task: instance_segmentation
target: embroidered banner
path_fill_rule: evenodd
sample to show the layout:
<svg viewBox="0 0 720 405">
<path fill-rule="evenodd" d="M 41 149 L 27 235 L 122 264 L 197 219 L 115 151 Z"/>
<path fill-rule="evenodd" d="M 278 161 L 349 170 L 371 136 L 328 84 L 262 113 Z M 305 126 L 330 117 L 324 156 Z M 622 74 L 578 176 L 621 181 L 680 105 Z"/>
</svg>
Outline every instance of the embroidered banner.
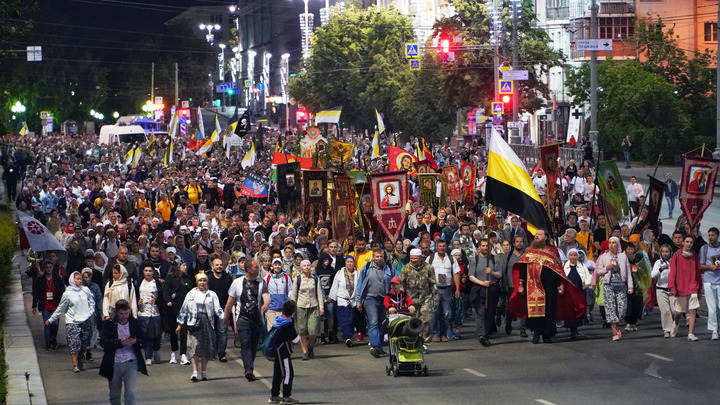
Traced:
<svg viewBox="0 0 720 405">
<path fill-rule="evenodd" d="M 559 143 L 548 145 L 540 147 L 540 165 L 546 176 L 546 193 L 548 197 L 548 201 L 552 199 L 554 195 L 558 173 L 559 166 L 557 160 L 559 156 Z"/>
<path fill-rule="evenodd" d="M 461 161 L 461 171 L 462 185 L 465 202 L 466 207 L 471 207 L 475 205 L 476 181 L 476 167 L 470 163 L 465 161 Z"/>
<path fill-rule="evenodd" d="M 434 168 L 432 166 L 428 160 L 424 160 L 420 161 L 414 162 L 414 166 L 416 171 L 418 174 L 433 173 L 437 173 L 437 170 Z"/>
<path fill-rule="evenodd" d="M 277 187 L 279 204 L 282 211 L 293 217 L 300 207 L 302 200 L 302 194 L 300 174 L 301 162 L 292 162 L 294 163 L 280 164 L 277 167 Z"/>
<path fill-rule="evenodd" d="M 304 211 L 312 213 L 319 213 L 322 215 L 327 212 L 328 205 L 327 202 L 327 171 L 323 170 L 305 170 L 303 173 L 303 195 Z"/>
<path fill-rule="evenodd" d="M 408 200 L 408 192 L 407 175 L 405 171 L 396 171 L 394 172 L 377 173 L 370 176 L 371 184 L 371 191 L 373 210 L 373 216 L 384 233 L 393 243 L 398 239 L 404 227 L 407 218 L 405 207 Z"/>
<path fill-rule="evenodd" d="M 694 156 L 687 156 L 684 158 L 681 189 L 679 198 L 682 210 L 691 229 L 695 227 L 700 221 L 705 211 L 712 202 L 718 166 L 720 166 L 720 161 L 708 158 L 702 158 Z"/>
<path fill-rule="evenodd" d="M 431 174 L 427 173 L 423 174 L 418 173 L 418 178 L 420 194 L 420 202 L 426 207 L 432 207 L 438 201 L 437 196 L 437 189 L 436 184 L 438 175 L 433 173 Z"/>
<path fill-rule="evenodd" d="M 459 175 L 457 166 L 447 166 L 442 168 L 443 176 L 445 180 L 445 189 L 447 201 L 451 202 L 455 202 L 459 203 L 462 199 L 462 189 Z"/>
<path fill-rule="evenodd" d="M 401 148 L 390 145 L 388 147 L 389 169 L 391 171 L 398 171 L 402 170 L 406 171 L 409 175 L 415 175 L 415 167 L 413 163 L 417 161 L 417 157 Z"/>
</svg>

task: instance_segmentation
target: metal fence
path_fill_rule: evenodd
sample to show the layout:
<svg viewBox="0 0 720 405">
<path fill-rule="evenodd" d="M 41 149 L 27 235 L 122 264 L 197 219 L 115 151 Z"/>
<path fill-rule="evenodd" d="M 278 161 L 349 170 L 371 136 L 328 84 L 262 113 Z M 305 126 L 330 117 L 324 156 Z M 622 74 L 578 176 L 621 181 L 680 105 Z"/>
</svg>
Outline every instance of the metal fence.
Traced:
<svg viewBox="0 0 720 405">
<path fill-rule="evenodd" d="M 539 146 L 519 144 L 509 144 L 528 169 L 535 167 L 539 161 Z M 584 150 L 576 148 L 570 148 L 560 147 L 561 165 L 566 166 L 572 158 L 579 167 L 584 162 Z M 594 150 L 594 160 L 597 161 L 598 157 L 598 151 Z"/>
</svg>

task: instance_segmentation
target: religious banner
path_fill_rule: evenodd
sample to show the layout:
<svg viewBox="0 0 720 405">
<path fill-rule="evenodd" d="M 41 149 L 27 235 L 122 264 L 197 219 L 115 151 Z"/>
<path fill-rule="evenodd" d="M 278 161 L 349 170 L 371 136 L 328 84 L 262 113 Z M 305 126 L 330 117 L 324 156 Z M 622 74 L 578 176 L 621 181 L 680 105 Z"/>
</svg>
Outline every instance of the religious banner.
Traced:
<svg viewBox="0 0 720 405">
<path fill-rule="evenodd" d="M 659 235 L 659 224 L 658 220 L 662 206 L 665 184 L 663 181 L 649 175 L 649 186 L 647 194 L 648 215 L 647 220 L 651 229 L 655 232 L 655 235 Z"/>
<path fill-rule="evenodd" d="M 321 154 L 325 152 L 328 143 L 327 139 L 323 137 L 320 129 L 316 127 L 309 127 L 306 132 L 306 136 L 303 137 L 300 142 L 301 156 L 307 158 L 315 158 L 316 153 Z"/>
<path fill-rule="evenodd" d="M 372 197 L 370 191 L 370 183 L 358 183 L 354 184 L 356 195 L 355 203 L 356 205 L 356 215 L 353 217 L 355 221 L 355 225 L 362 230 L 370 231 L 372 227 Z"/>
<path fill-rule="evenodd" d="M 438 174 L 433 173 L 429 174 L 429 173 L 422 174 L 418 173 L 418 179 L 420 194 L 420 201 L 423 206 L 428 207 L 432 207 L 437 201 L 437 190 L 436 185 Z"/>
<path fill-rule="evenodd" d="M 406 171 L 408 175 L 414 175 L 415 171 L 414 162 L 417 162 L 417 157 L 401 148 L 390 145 L 388 147 L 389 169 L 391 171 L 398 171 L 402 170 Z"/>
<path fill-rule="evenodd" d="M 616 216 L 613 222 L 617 223 L 625 216 L 629 214 L 627 195 L 615 161 L 603 161 L 598 164 L 597 182 L 600 189 L 600 193 L 605 199 L 614 209 L 610 211 Z M 606 209 L 606 215 L 609 220 L 608 210 Z"/>
<path fill-rule="evenodd" d="M 328 205 L 327 202 L 327 171 L 323 170 L 305 170 L 303 173 L 303 201 L 306 212 L 317 213 L 323 213 L 327 212 Z"/>
<path fill-rule="evenodd" d="M 460 203 L 462 199 L 462 183 L 460 182 L 460 178 L 457 166 L 447 166 L 442 168 L 443 177 L 445 180 L 445 191 L 447 200 L 451 202 L 455 202 Z"/>
<path fill-rule="evenodd" d="M 427 160 L 424 160 L 420 161 L 414 162 L 414 166 L 416 171 L 418 174 L 431 173 L 437 173 L 437 170 L 431 166 L 430 162 Z"/>
<path fill-rule="evenodd" d="M 272 164 L 278 165 L 283 164 L 295 162 L 300 162 L 300 167 L 303 169 L 311 169 L 313 163 L 311 158 L 305 158 L 278 152 L 274 152 L 273 155 Z"/>
<path fill-rule="evenodd" d="M 377 221 L 379 226 L 388 238 L 394 243 L 400 235 L 407 219 L 405 207 L 408 200 L 408 194 L 407 175 L 405 171 L 397 171 L 393 172 L 378 173 L 370 176 L 371 184 L 371 191 L 373 207 L 373 216 Z"/>
<path fill-rule="evenodd" d="M 353 157 L 353 152 L 355 148 L 355 145 L 351 143 L 346 143 L 334 140 L 331 140 L 331 159 L 336 162 L 340 162 L 346 164 L 352 161 Z"/>
<path fill-rule="evenodd" d="M 352 184 L 365 183 L 367 182 L 367 176 L 365 171 L 353 170 L 355 171 L 349 171 L 348 174 L 349 178 L 350 176 L 351 182 Z"/>
<path fill-rule="evenodd" d="M 559 152 L 559 143 L 547 145 L 540 147 L 540 166 L 545 174 L 546 178 L 546 193 L 548 198 L 552 198 L 554 195 L 558 173 L 558 159 L 560 155 Z"/>
<path fill-rule="evenodd" d="M 300 162 L 294 162 L 290 163 L 277 165 L 277 190 L 280 209 L 291 217 L 294 217 L 295 213 L 298 212 L 302 202 L 302 194 L 300 174 L 300 170 L 301 166 Z"/>
<path fill-rule="evenodd" d="M 476 167 L 472 164 L 465 161 L 461 161 L 461 172 L 462 184 L 463 192 L 465 200 L 465 205 L 469 207 L 475 205 L 476 179 Z"/>
<path fill-rule="evenodd" d="M 250 172 L 246 176 L 241 192 L 241 194 L 249 197 L 258 198 L 267 198 L 268 196 L 269 183 L 267 179 L 255 173 Z"/>
<path fill-rule="evenodd" d="M 331 203 L 331 213 L 333 228 L 333 234 L 336 240 L 341 244 L 343 243 L 353 227 L 353 223 L 352 219 L 355 212 L 355 199 L 354 197 L 355 191 L 350 182 L 350 178 L 346 176 L 337 176 L 335 179 L 335 187 L 332 192 Z"/>
<path fill-rule="evenodd" d="M 720 161 L 713 159 L 694 156 L 686 156 L 684 159 L 680 194 L 679 198 L 681 207 L 687 222 L 692 230 L 700 221 L 705 211 L 712 202 L 717 171 L 720 165 Z"/>
</svg>

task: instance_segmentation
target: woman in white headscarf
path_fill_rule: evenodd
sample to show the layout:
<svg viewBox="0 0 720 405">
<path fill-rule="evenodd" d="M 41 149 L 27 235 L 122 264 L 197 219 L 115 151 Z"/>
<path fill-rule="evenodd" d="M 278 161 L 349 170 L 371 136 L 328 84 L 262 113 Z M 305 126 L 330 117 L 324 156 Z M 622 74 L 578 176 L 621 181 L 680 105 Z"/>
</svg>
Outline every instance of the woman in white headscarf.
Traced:
<svg viewBox="0 0 720 405">
<path fill-rule="evenodd" d="M 107 283 L 103 298 L 103 320 L 109 320 L 113 318 L 115 314 L 114 308 L 117 301 L 121 299 L 127 300 L 130 304 L 133 317 L 137 318 L 137 301 L 134 289 L 128 279 L 128 274 L 126 268 L 120 264 L 115 264 L 112 269 L 112 275 L 113 279 Z"/>
<path fill-rule="evenodd" d="M 65 316 L 66 338 L 73 365 L 73 372 L 77 373 L 84 369 L 82 362 L 85 355 L 85 350 L 90 348 L 93 327 L 92 318 L 94 316 L 95 304 L 93 294 L 83 283 L 82 277 L 79 272 L 75 271 L 69 276 L 69 284 L 62 296 L 57 308 L 45 323 L 47 325 L 58 322 L 60 316 L 64 314 Z"/>
<path fill-rule="evenodd" d="M 603 293 L 606 317 L 606 321 L 611 325 L 614 341 L 620 340 L 621 334 L 618 326 L 621 319 L 625 318 L 627 307 L 627 295 L 633 293 L 633 280 L 631 275 L 630 264 L 626 255 L 622 252 L 620 239 L 616 237 L 611 237 L 608 241 L 608 250 L 603 253 L 598 259 L 596 266 L 596 275 L 603 277 Z"/>
</svg>

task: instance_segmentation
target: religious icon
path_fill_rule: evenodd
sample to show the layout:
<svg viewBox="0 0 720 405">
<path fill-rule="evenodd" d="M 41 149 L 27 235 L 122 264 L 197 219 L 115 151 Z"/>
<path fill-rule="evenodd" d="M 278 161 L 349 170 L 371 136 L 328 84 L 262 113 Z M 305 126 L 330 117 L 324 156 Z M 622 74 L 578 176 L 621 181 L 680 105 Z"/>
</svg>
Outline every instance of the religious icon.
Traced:
<svg viewBox="0 0 720 405">
<path fill-rule="evenodd" d="M 395 181 L 393 182 L 387 182 L 379 183 L 380 197 L 381 201 L 380 205 L 382 209 L 383 208 L 396 207 L 400 205 L 400 199 L 397 191 L 399 188 L 399 183 Z"/>
<path fill-rule="evenodd" d="M 310 180 L 309 185 L 310 185 L 309 190 L 309 196 L 312 197 L 322 197 L 322 180 Z"/>
<path fill-rule="evenodd" d="M 286 186 L 290 188 L 292 188 L 294 187 L 296 183 L 295 179 L 295 175 L 294 173 L 290 173 L 285 175 L 286 182 Z"/>
<path fill-rule="evenodd" d="M 707 169 L 701 167 L 693 166 L 690 169 L 690 177 L 691 181 L 688 185 L 688 192 L 698 194 L 704 194 L 706 190 L 707 180 Z"/>
</svg>

